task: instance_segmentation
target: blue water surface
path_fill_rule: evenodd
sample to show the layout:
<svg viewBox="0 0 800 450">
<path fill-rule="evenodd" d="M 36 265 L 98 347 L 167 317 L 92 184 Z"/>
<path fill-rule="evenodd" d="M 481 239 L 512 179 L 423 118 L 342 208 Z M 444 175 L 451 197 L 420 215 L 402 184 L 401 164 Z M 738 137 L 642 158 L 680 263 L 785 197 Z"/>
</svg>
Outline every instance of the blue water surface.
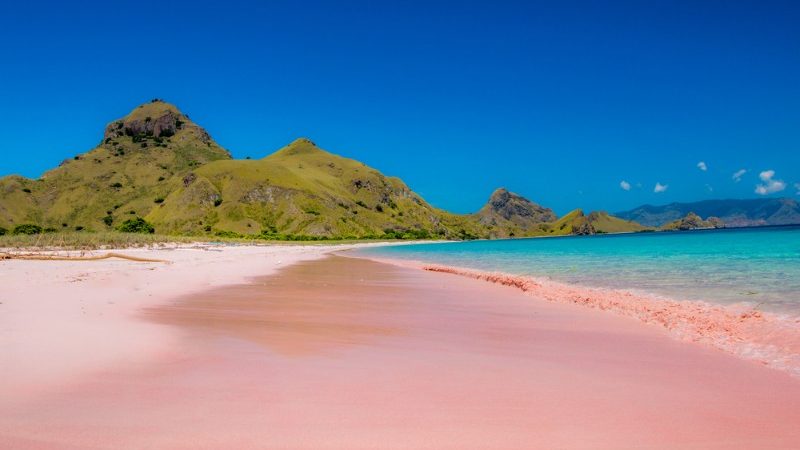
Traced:
<svg viewBox="0 0 800 450">
<path fill-rule="evenodd" d="M 420 244 L 359 249 L 358 253 L 370 256 L 421 261 L 489 271 L 499 271 L 517 275 L 529 275 L 593 287 L 618 288 L 646 292 L 680 300 L 699 300 L 726 304 L 743 303 L 757 305 L 762 309 L 796 314 L 800 312 L 800 226 L 774 227 L 605 235 Z"/>
</svg>

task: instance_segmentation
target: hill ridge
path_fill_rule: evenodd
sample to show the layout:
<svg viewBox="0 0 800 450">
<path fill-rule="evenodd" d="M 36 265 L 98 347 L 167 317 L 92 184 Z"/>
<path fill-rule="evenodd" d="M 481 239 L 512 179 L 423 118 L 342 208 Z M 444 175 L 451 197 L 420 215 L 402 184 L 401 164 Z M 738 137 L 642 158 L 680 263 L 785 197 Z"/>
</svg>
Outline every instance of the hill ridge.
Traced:
<svg viewBox="0 0 800 450">
<path fill-rule="evenodd" d="M 495 189 L 485 206 L 475 214 L 456 215 L 430 205 L 399 178 L 388 176 L 360 161 L 329 152 L 303 136 L 261 159 L 237 160 L 174 105 L 157 98 L 106 124 L 100 145 L 67 161 L 35 180 L 14 176 L 0 178 L 0 227 L 10 228 L 27 222 L 51 230 L 113 231 L 128 219 L 143 219 L 153 224 L 159 233 L 171 234 L 251 236 L 282 239 L 310 237 L 345 238 L 426 238 L 460 239 L 513 237 L 603 232 L 609 221 L 596 226 L 580 212 L 580 219 L 590 226 L 565 226 L 555 229 L 560 219 L 550 210 L 504 188 Z"/>
<path fill-rule="evenodd" d="M 786 197 L 777 198 L 721 199 L 704 200 L 695 202 L 674 202 L 663 205 L 643 205 L 628 211 L 618 212 L 617 216 L 638 222 L 648 226 L 659 227 L 683 218 L 690 213 L 694 213 L 703 218 L 716 217 L 720 219 L 724 225 L 729 227 L 744 226 L 785 225 L 800 223 L 800 204 L 794 199 Z"/>
</svg>

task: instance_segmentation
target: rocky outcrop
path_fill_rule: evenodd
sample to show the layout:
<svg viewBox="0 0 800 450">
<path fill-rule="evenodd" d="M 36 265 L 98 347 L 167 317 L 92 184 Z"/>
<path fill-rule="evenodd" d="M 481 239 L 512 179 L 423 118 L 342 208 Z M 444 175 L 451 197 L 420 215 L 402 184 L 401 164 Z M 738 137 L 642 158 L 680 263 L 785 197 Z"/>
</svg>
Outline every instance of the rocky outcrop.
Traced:
<svg viewBox="0 0 800 450">
<path fill-rule="evenodd" d="M 501 221 L 510 221 L 520 225 L 530 225 L 553 221 L 558 218 L 551 209 L 543 207 L 521 196 L 502 188 L 495 190 L 487 203 L 481 211 L 477 213 L 480 222 L 486 225 L 496 225 Z"/>
<path fill-rule="evenodd" d="M 185 123 L 185 119 L 182 120 L 181 115 L 174 111 L 166 110 L 160 115 L 155 117 L 149 116 L 142 118 L 125 119 L 111 123 L 105 128 L 104 139 L 111 139 L 124 136 L 137 137 L 144 137 L 142 136 L 163 138 L 173 136 Z"/>
<path fill-rule="evenodd" d="M 690 230 L 701 229 L 720 228 L 724 227 L 724 223 L 718 218 L 714 217 L 710 217 L 706 220 L 704 220 L 699 216 L 693 212 L 689 212 L 686 216 L 678 220 L 672 222 L 662 227 L 662 229 L 667 230 L 687 231 Z"/>
<path fill-rule="evenodd" d="M 573 224 L 572 229 L 572 234 L 577 235 L 585 236 L 586 235 L 593 235 L 597 233 L 589 218 L 584 218 L 584 220 L 578 220 Z"/>
<path fill-rule="evenodd" d="M 706 219 L 706 222 L 713 228 L 723 228 L 725 227 L 725 223 L 721 219 L 717 217 L 711 216 Z"/>
</svg>

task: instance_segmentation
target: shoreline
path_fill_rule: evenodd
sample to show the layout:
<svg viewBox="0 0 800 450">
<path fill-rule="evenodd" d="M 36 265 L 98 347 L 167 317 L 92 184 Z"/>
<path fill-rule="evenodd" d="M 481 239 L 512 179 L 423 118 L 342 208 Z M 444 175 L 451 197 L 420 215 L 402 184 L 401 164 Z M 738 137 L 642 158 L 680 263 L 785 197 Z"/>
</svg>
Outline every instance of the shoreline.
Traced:
<svg viewBox="0 0 800 450">
<path fill-rule="evenodd" d="M 129 248 L 118 251 L 126 255 L 164 260 L 167 262 L 139 262 L 117 259 L 98 261 L 68 260 L 64 261 L 0 260 L 0 313 L 0 390 L 14 397 L 25 398 L 51 386 L 56 388 L 63 382 L 86 372 L 124 361 L 136 364 L 169 349 L 176 336 L 172 329 L 143 322 L 136 317 L 140 309 L 169 302 L 178 297 L 195 294 L 214 287 L 246 284 L 252 278 L 271 274 L 282 267 L 302 261 L 320 258 L 331 251 L 367 246 L 371 244 L 249 246 L 243 245 L 173 244 L 154 248 Z M 108 251 L 62 251 L 40 252 L 36 254 L 68 256 L 104 254 Z"/>
<path fill-rule="evenodd" d="M 336 255 L 343 247 L 285 246 L 274 248 L 183 249 L 131 252 L 173 260 L 173 264 L 158 266 L 127 261 L 75 262 L 4 261 L 0 281 L 22 290 L 20 297 L 0 299 L 2 377 L 0 403 L 0 447 L 19 448 L 457 448 L 729 448 L 744 444 L 760 448 L 792 448 L 800 444 L 800 382 L 787 374 L 755 365 L 710 348 L 675 341 L 663 331 L 604 311 L 555 302 L 533 302 L 517 288 L 470 278 Z M 28 351 L 9 354 L 9 344 Z"/>
<path fill-rule="evenodd" d="M 786 374 L 753 365 L 714 350 L 677 342 L 642 324 L 594 310 L 550 302 L 533 303 L 517 289 L 468 278 L 393 266 L 362 259 L 331 256 L 306 259 L 236 285 L 221 285 L 140 308 L 135 320 L 174 332 L 165 350 L 147 360 L 109 364 L 85 373 L 56 390 L 16 404 L 0 399 L 0 445 L 16 448 L 447 448 L 729 448 L 741 445 L 763 448 L 794 448 L 800 441 L 800 432 L 795 425 L 800 416 L 800 383 Z"/>
<path fill-rule="evenodd" d="M 625 290 L 583 286 L 545 279 L 540 277 L 516 275 L 503 272 L 480 270 L 419 261 L 356 255 L 346 251 L 335 253 L 344 257 L 361 258 L 397 266 L 471 278 L 515 288 L 536 299 L 597 309 L 638 320 L 642 323 L 661 327 L 677 339 L 709 346 L 752 362 L 789 373 L 800 379 L 800 317 L 791 317 L 763 311 L 744 305 L 724 305 L 692 300 L 678 300 L 656 295 Z"/>
</svg>

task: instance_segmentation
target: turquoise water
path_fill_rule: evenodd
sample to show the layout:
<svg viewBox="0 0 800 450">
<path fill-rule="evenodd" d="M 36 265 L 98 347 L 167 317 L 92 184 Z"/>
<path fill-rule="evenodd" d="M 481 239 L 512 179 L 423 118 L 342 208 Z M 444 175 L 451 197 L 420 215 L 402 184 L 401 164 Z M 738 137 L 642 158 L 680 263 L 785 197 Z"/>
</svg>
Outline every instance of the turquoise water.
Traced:
<svg viewBox="0 0 800 450">
<path fill-rule="evenodd" d="M 756 305 L 761 309 L 800 315 L 800 226 L 712 230 L 679 232 L 504 240 L 422 244 L 367 248 L 357 252 L 368 256 L 429 262 L 481 270 L 549 278 L 559 281 L 593 287 L 616 288 L 649 293 L 680 300 L 697 300 L 727 304 L 742 303 Z"/>
</svg>

